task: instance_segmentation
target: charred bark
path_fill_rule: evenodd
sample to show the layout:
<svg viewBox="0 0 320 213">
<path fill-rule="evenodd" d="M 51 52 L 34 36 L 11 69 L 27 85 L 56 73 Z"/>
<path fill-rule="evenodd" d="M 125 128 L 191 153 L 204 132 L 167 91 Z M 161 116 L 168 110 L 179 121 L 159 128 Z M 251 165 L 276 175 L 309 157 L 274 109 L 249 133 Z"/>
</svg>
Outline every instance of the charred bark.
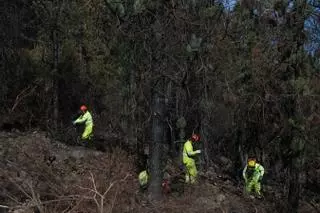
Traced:
<svg viewBox="0 0 320 213">
<path fill-rule="evenodd" d="M 58 72 L 59 56 L 59 51 L 60 47 L 58 39 L 58 32 L 54 30 L 52 34 L 53 50 L 53 69 L 52 73 L 53 83 L 53 96 L 52 100 L 53 104 L 53 124 L 54 130 L 57 130 L 58 129 L 59 109 L 59 93 L 58 95 L 59 89 L 59 76 Z"/>
<path fill-rule="evenodd" d="M 288 203 L 287 212 L 293 213 L 297 213 L 298 212 L 299 202 L 300 192 L 299 173 L 300 173 L 298 169 L 294 164 L 295 164 L 293 158 L 290 163 L 289 174 L 289 184 Z"/>
<path fill-rule="evenodd" d="M 162 196 L 161 189 L 161 184 L 163 175 L 161 166 L 162 162 L 163 147 L 164 129 L 165 131 L 164 124 L 164 113 L 165 109 L 163 93 L 163 89 L 164 79 L 160 79 L 157 83 L 156 87 L 153 91 L 153 104 L 152 135 L 151 153 L 150 166 L 150 171 L 151 179 L 149 187 L 149 195 L 152 200 L 160 200 Z"/>
</svg>

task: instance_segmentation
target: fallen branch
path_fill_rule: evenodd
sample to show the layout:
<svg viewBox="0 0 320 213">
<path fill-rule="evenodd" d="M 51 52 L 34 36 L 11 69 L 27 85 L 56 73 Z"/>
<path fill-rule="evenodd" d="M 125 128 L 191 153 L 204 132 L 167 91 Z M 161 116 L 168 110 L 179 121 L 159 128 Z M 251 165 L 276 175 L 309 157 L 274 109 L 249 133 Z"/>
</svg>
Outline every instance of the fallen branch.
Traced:
<svg viewBox="0 0 320 213">
<path fill-rule="evenodd" d="M 31 95 L 35 90 L 38 86 L 39 85 L 36 85 L 32 87 L 30 86 L 29 86 L 24 89 L 16 96 L 14 104 L 11 109 L 10 112 L 11 113 L 12 113 L 23 99 Z"/>
<path fill-rule="evenodd" d="M 129 174 L 127 174 L 123 179 L 114 181 L 109 184 L 109 185 L 103 193 L 99 192 L 97 188 L 95 180 L 93 175 L 90 171 L 90 179 L 92 184 L 92 188 L 83 187 L 79 186 L 82 189 L 87 190 L 94 193 L 92 197 L 91 198 L 96 204 L 99 213 L 104 213 L 104 204 L 105 198 L 108 193 L 113 187 L 117 182 L 122 182 L 126 180 L 129 176 L 132 176 Z M 112 203 L 112 206 L 110 210 L 112 213 L 112 211 L 114 204 L 114 200 Z M 117 192 L 116 195 L 114 196 L 117 196 Z"/>
</svg>

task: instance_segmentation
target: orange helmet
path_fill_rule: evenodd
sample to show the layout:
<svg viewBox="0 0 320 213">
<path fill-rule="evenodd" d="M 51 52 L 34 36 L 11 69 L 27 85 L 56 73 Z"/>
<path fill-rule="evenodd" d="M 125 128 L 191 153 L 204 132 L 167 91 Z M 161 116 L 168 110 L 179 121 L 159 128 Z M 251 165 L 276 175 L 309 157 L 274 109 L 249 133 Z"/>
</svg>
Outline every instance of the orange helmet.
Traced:
<svg viewBox="0 0 320 213">
<path fill-rule="evenodd" d="M 256 159 L 254 158 L 249 158 L 248 161 L 248 167 L 255 167 L 256 163 Z"/>
<path fill-rule="evenodd" d="M 81 111 L 86 111 L 87 109 L 88 108 L 84 105 L 83 104 L 80 108 Z"/>
<path fill-rule="evenodd" d="M 194 140 L 195 142 L 200 140 L 200 135 L 196 134 L 192 134 L 191 138 L 193 142 Z"/>
</svg>

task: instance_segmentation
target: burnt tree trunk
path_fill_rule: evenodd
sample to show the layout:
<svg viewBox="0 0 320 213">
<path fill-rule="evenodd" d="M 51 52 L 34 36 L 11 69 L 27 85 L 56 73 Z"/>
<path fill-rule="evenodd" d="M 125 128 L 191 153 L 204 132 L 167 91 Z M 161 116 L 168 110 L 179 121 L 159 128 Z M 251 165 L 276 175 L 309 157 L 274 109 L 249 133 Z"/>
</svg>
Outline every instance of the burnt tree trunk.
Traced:
<svg viewBox="0 0 320 213">
<path fill-rule="evenodd" d="M 201 113 L 201 119 L 200 130 L 202 145 L 201 149 L 203 150 L 203 153 L 200 158 L 201 160 L 200 166 L 200 170 L 203 171 L 209 167 L 209 160 L 208 162 L 209 157 L 208 153 L 209 145 L 209 123 L 210 109 L 209 105 L 210 105 L 208 92 L 209 88 L 208 83 L 207 71 L 208 70 L 204 69 L 203 74 L 203 79 L 202 79 L 204 87 L 204 90 L 201 97 L 202 98 Z"/>
<path fill-rule="evenodd" d="M 151 178 L 149 188 L 149 195 L 152 200 L 160 200 L 162 197 L 161 184 L 163 175 L 161 167 L 162 161 L 163 147 L 164 139 L 164 113 L 165 107 L 164 103 L 163 90 L 164 79 L 160 79 L 157 83 L 153 91 L 153 106 L 152 117 L 153 115 L 152 122 L 152 142 L 151 147 L 150 172 Z"/>
<path fill-rule="evenodd" d="M 290 163 L 289 172 L 289 184 L 288 203 L 287 212 L 293 213 L 297 213 L 298 212 L 299 202 L 300 192 L 299 173 L 298 168 L 296 168 L 294 161 L 294 159 L 291 159 Z"/>
<path fill-rule="evenodd" d="M 295 139 L 295 135 L 293 133 L 292 128 L 289 123 L 289 119 L 294 119 L 296 112 L 296 101 L 294 97 L 290 97 L 284 100 L 284 111 L 286 115 L 287 121 L 285 121 L 287 127 L 286 128 L 285 134 L 282 140 L 283 152 L 284 161 L 288 169 L 287 178 L 288 178 L 287 185 L 288 192 L 287 193 L 287 199 L 284 212 L 289 213 L 297 213 L 298 208 L 299 204 L 299 199 L 300 195 L 298 178 L 299 176 L 299 172 L 296 168 L 294 163 L 295 159 L 294 160 L 295 156 L 293 155 L 294 151 L 292 148 L 292 145 Z"/>
<path fill-rule="evenodd" d="M 134 108 L 135 108 L 136 102 L 135 98 L 136 96 L 135 92 L 136 90 L 136 70 L 132 67 L 130 70 L 130 78 L 129 83 L 130 81 L 129 90 L 129 103 L 130 109 L 129 118 L 128 139 L 129 145 L 133 150 L 137 150 L 137 137 L 136 118 L 136 112 Z"/>
<path fill-rule="evenodd" d="M 46 7 L 50 12 L 47 18 L 49 20 L 49 24 L 47 25 L 47 29 L 50 34 L 50 39 L 48 42 L 52 49 L 51 56 L 52 57 L 50 62 L 52 65 L 49 82 L 48 84 L 50 89 L 49 96 L 49 105 L 47 111 L 47 121 L 50 121 L 53 125 L 52 127 L 55 131 L 58 130 L 59 116 L 59 85 L 60 79 L 59 66 L 61 54 L 62 34 L 63 32 L 61 23 L 63 23 L 63 12 L 65 8 L 66 1 L 52 1 L 53 7 Z M 49 128 L 51 125 L 46 124 Z M 37 9 L 41 10 L 40 8 Z"/>
<path fill-rule="evenodd" d="M 302 123 L 296 123 L 296 119 L 302 115 L 299 111 L 299 106 L 297 106 L 297 100 L 301 94 L 302 97 L 304 95 L 294 86 L 289 86 L 288 89 L 291 93 L 293 91 L 295 95 L 285 100 L 285 114 L 288 120 L 293 120 L 295 124 L 291 124 L 291 132 L 289 132 L 288 139 L 283 146 L 289 147 L 287 158 L 288 164 L 288 192 L 285 213 L 297 213 L 299 205 L 301 184 L 299 180 L 301 172 L 301 161 L 303 157 L 303 148 L 299 145 L 303 144 L 303 140 L 301 136 L 304 134 L 304 130 L 296 130 L 301 127 Z M 305 41 L 304 30 L 304 23 L 306 18 L 307 4 L 307 0 L 301 1 L 294 1 L 294 6 L 291 15 L 293 22 L 288 22 L 288 28 L 293 29 L 292 42 L 291 46 L 295 46 L 292 52 L 285 58 L 289 58 L 293 57 L 295 53 L 295 59 L 292 64 L 293 69 L 287 68 L 287 73 L 291 74 L 291 80 L 295 81 L 301 77 L 304 77 L 302 73 L 304 63 L 303 58 L 299 57 L 299 52 L 303 50 L 303 46 Z"/>
<path fill-rule="evenodd" d="M 55 29 L 52 34 L 53 50 L 53 69 L 52 73 L 53 83 L 53 96 L 52 100 L 53 104 L 53 124 L 54 130 L 57 130 L 58 129 L 59 109 L 59 93 L 58 95 L 59 87 L 58 89 L 59 83 L 58 65 L 59 63 L 59 51 L 60 47 L 58 39 L 58 33 Z"/>
</svg>

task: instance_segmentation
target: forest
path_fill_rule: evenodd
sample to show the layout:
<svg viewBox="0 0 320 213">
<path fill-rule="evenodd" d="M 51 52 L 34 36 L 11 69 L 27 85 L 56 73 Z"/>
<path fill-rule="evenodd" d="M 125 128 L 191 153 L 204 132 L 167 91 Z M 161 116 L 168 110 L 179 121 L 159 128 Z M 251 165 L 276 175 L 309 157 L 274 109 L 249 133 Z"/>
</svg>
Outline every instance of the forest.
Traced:
<svg viewBox="0 0 320 213">
<path fill-rule="evenodd" d="M 240 213 L 251 212 L 316 213 L 320 211 L 320 137 L 317 133 L 320 120 L 320 0 L 85 0 L 3 0 L 0 4 L 1 17 L 0 50 L 0 163 L 2 170 L 0 174 L 0 213 L 3 206 L 14 206 L 25 211 L 11 211 L 15 213 L 48 212 L 213 212 Z M 168 172 L 172 177 L 183 172 L 181 157 L 184 143 L 194 133 L 199 134 L 201 139 L 195 146 L 202 151 L 196 161 L 200 178 L 196 186 L 184 187 L 183 195 L 164 195 L 161 186 L 163 174 Z M 265 169 L 265 175 L 262 184 L 265 199 L 252 201 L 258 205 L 253 208 L 251 202 L 242 196 L 243 181 L 242 172 L 249 156 L 255 156 Z M 71 123 L 78 115 L 80 105 L 86 105 L 91 113 L 94 121 L 94 142 L 103 148 L 104 152 L 78 148 L 75 144 L 81 131 Z M 230 186 L 222 200 L 240 202 L 234 206 L 252 206 L 236 210 L 229 202 L 210 208 L 205 205 L 199 207 L 187 205 L 202 193 L 207 193 L 206 198 L 214 196 L 213 190 L 220 190 L 219 186 Z M 138 186 L 137 175 L 148 166 L 150 170 L 150 184 L 146 192 L 138 195 L 133 191 Z M 239 194 L 227 196 L 237 187 Z M 104 185 L 108 186 L 105 193 L 98 192 Z M 50 161 L 56 161 L 56 167 L 49 165 Z M 73 155 L 69 160 L 63 155 Z M 207 191 L 209 185 L 216 188 Z"/>
</svg>

